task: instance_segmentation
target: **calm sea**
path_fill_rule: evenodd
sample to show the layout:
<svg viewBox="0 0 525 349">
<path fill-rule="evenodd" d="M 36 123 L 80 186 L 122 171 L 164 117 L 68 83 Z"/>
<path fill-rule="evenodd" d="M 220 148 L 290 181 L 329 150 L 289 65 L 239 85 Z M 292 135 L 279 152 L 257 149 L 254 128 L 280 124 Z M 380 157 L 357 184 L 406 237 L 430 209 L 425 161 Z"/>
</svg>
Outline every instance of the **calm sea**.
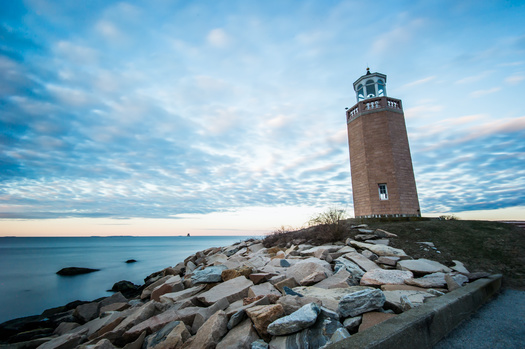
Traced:
<svg viewBox="0 0 525 349">
<path fill-rule="evenodd" d="M 46 309 L 63 305 L 76 300 L 88 301 L 113 294 L 105 290 L 111 289 L 114 283 L 121 280 L 127 280 L 137 284 L 143 284 L 145 277 L 152 273 L 176 264 L 195 252 L 211 247 L 227 246 L 249 238 L 245 236 L 211 236 L 187 237 L 0 237 L 0 323 L 15 318 L 39 314 Z M 97 272 L 69 277 L 56 275 L 57 271 L 65 267 L 74 267 L 102 269 Z M 137 263 L 125 264 L 127 259 L 136 259 Z"/>
</svg>

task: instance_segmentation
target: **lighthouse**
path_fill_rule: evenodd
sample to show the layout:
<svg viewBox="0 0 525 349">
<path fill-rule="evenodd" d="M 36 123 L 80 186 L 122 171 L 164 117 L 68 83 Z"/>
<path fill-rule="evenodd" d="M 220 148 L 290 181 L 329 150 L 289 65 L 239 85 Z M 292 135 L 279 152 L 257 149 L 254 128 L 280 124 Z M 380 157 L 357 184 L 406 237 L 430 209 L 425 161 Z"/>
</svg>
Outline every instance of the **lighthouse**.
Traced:
<svg viewBox="0 0 525 349">
<path fill-rule="evenodd" d="M 357 103 L 346 111 L 354 208 L 355 218 L 406 217 L 420 217 L 420 210 L 402 104 L 401 100 L 393 98 L 387 96 L 386 87 L 387 76 L 376 72 L 372 74 L 368 67 L 366 74 L 358 78 L 353 84 Z"/>
</svg>

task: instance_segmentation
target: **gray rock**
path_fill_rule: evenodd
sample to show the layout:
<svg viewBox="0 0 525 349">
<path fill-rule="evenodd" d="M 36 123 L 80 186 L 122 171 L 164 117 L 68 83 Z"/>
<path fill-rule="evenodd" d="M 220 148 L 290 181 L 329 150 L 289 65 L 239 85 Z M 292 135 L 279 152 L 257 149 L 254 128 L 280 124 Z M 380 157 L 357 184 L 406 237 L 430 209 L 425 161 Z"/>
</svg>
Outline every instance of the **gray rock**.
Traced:
<svg viewBox="0 0 525 349">
<path fill-rule="evenodd" d="M 160 296 L 160 301 L 161 303 L 170 304 L 189 298 L 193 296 L 202 291 L 205 287 L 205 285 L 200 285 L 180 291 L 177 292 L 167 293 Z"/>
<path fill-rule="evenodd" d="M 279 265 L 282 267 L 290 267 L 291 265 L 286 259 L 282 259 L 279 261 Z"/>
<path fill-rule="evenodd" d="M 240 324 L 228 332 L 224 338 L 217 344 L 216 349 L 239 349 L 250 348 L 251 344 L 259 339 L 259 337 L 256 332 L 252 325 L 252 323 L 248 318 Z"/>
<path fill-rule="evenodd" d="M 338 309 L 340 299 L 344 296 L 360 290 L 367 289 L 371 289 L 370 287 L 362 286 L 353 286 L 342 288 L 323 289 L 313 286 L 308 287 L 304 287 L 300 286 L 293 289 L 294 291 L 299 293 L 306 297 L 312 297 L 316 298 L 322 302 L 322 306 L 329 309 L 333 311 L 337 311 Z"/>
<path fill-rule="evenodd" d="M 376 239 L 377 237 L 376 235 L 372 234 L 358 234 L 353 238 L 358 241 L 363 241 L 367 240 Z"/>
<path fill-rule="evenodd" d="M 332 344 L 340 341 L 351 336 L 347 329 L 343 327 L 342 328 L 338 328 L 331 337 L 330 342 Z"/>
<path fill-rule="evenodd" d="M 323 303 L 318 299 L 314 297 L 306 297 L 291 295 L 285 295 L 287 296 L 280 297 L 277 303 L 282 305 L 286 315 L 289 315 L 300 309 L 302 307 L 312 302 L 317 303 L 320 307 Z"/>
<path fill-rule="evenodd" d="M 99 307 L 99 303 L 97 302 L 90 302 L 92 303 L 88 303 L 80 305 L 76 308 L 73 314 L 78 319 L 83 322 L 87 322 L 97 317 L 98 315 Z"/>
<path fill-rule="evenodd" d="M 356 264 L 362 269 L 366 271 L 371 271 L 369 270 L 380 268 L 377 264 L 373 262 L 361 254 L 356 252 L 352 252 L 352 253 L 345 254 L 343 257 L 348 259 Z"/>
<path fill-rule="evenodd" d="M 360 316 L 346 318 L 343 323 L 343 325 L 347 330 L 352 331 L 358 328 L 362 321 L 362 315 L 358 315 Z"/>
<path fill-rule="evenodd" d="M 411 309 L 415 307 L 414 306 L 413 304 L 408 297 L 409 296 L 404 295 L 402 297 L 401 295 L 400 302 L 401 308 L 403 312 Z"/>
<path fill-rule="evenodd" d="M 321 312 L 318 316 L 317 320 L 314 325 L 303 330 L 287 336 L 274 336 L 270 342 L 270 348 L 286 349 L 313 348 L 320 348 L 329 343 L 332 336 L 337 330 L 342 327 L 341 323 L 336 319 L 325 313 Z"/>
<path fill-rule="evenodd" d="M 305 305 L 298 310 L 291 314 L 278 319 L 273 322 L 268 326 L 267 330 L 269 334 L 274 335 L 286 335 L 297 332 L 309 327 L 315 323 L 319 314 L 321 310 L 319 306 L 315 303 L 310 303 Z"/>
<path fill-rule="evenodd" d="M 383 291 L 386 301 L 390 308 L 392 308 L 398 312 L 405 311 L 402 299 L 404 297 L 406 297 L 405 302 L 406 303 L 410 302 L 411 307 L 415 307 L 419 306 L 423 304 L 427 298 L 431 298 L 436 296 L 428 292 L 412 290 L 394 290 L 390 291 Z"/>
<path fill-rule="evenodd" d="M 365 243 L 373 244 L 378 245 L 384 245 L 388 246 L 390 242 L 390 240 L 388 239 L 376 239 L 372 240 L 366 240 Z"/>
<path fill-rule="evenodd" d="M 351 245 L 355 247 L 368 250 L 374 253 L 379 256 L 395 256 L 403 258 L 408 256 L 406 254 L 403 250 L 384 245 L 363 243 L 355 241 L 351 241 Z"/>
<path fill-rule="evenodd" d="M 415 260 L 402 260 L 397 263 L 397 267 L 402 270 L 408 270 L 416 274 L 429 274 L 439 272 L 443 272 L 447 273 L 452 271 L 451 269 L 440 263 L 426 259 L 422 258 Z"/>
<path fill-rule="evenodd" d="M 266 282 L 256 285 L 250 287 L 248 291 L 248 297 L 255 297 L 263 295 L 268 295 L 272 294 L 277 296 L 281 296 L 281 294 L 273 285 L 268 282 Z"/>
<path fill-rule="evenodd" d="M 361 277 L 366 273 L 355 263 L 344 257 L 340 257 L 335 260 L 334 272 L 335 270 L 336 274 L 341 268 L 343 268 L 350 273 L 351 277 L 349 277 L 347 281 L 349 285 L 354 286 L 359 285 Z"/>
<path fill-rule="evenodd" d="M 210 305 L 214 303 L 223 298 L 227 298 L 228 302 L 232 303 L 247 296 L 249 287 L 253 286 L 253 281 L 246 279 L 243 275 L 238 277 L 219 284 L 211 289 L 196 296 L 198 300 L 202 302 L 203 304 Z"/>
<path fill-rule="evenodd" d="M 450 268 L 453 270 L 466 275 L 470 274 L 470 273 L 466 268 L 463 263 L 457 260 L 452 260 L 455 264 Z"/>
<path fill-rule="evenodd" d="M 420 278 L 416 278 L 408 279 L 404 282 L 407 284 L 424 288 L 440 288 L 444 287 L 446 283 L 445 278 L 445 274 L 441 272 L 430 274 L 424 276 Z"/>
<path fill-rule="evenodd" d="M 217 266 L 211 266 L 206 268 L 202 270 L 196 271 L 193 274 L 191 278 L 194 285 L 205 283 L 213 283 L 222 281 L 221 275 L 223 270 L 229 269 L 224 265 L 219 265 Z"/>
<path fill-rule="evenodd" d="M 106 298 L 99 302 L 99 309 L 106 306 L 117 303 L 127 303 L 128 301 L 128 299 L 123 296 L 122 293 L 118 292 L 116 293 L 115 293 L 111 296 Z"/>
<path fill-rule="evenodd" d="M 204 324 L 207 319 L 218 311 L 226 309 L 229 305 L 228 301 L 224 298 L 216 302 L 211 306 L 207 308 L 203 308 L 196 313 L 193 321 L 192 328 L 192 333 L 197 333 L 198 329 Z"/>
<path fill-rule="evenodd" d="M 376 310 L 381 308 L 385 302 L 385 297 L 382 291 L 378 289 L 367 289 L 348 294 L 341 298 L 338 309 L 339 313 L 344 317 L 354 317 L 361 314 L 369 311 Z"/>
<path fill-rule="evenodd" d="M 59 336 L 60 336 L 66 333 L 70 332 L 74 329 L 79 327 L 80 326 L 78 323 L 74 322 L 63 322 L 58 325 L 58 326 L 54 331 L 53 333 Z"/>
<path fill-rule="evenodd" d="M 399 257 L 386 256 L 382 256 L 377 259 L 376 263 L 384 264 L 386 265 L 393 266 L 395 267 L 400 259 Z"/>
<path fill-rule="evenodd" d="M 372 252 L 368 250 L 363 250 L 362 255 L 366 257 L 367 258 L 372 261 L 376 261 L 378 258 L 378 256 Z"/>
<path fill-rule="evenodd" d="M 382 238 L 395 238 L 399 237 L 397 235 L 386 231 L 381 229 L 377 229 L 374 231 L 374 235 L 375 235 Z"/>
<path fill-rule="evenodd" d="M 412 272 L 403 270 L 387 270 L 378 268 L 369 271 L 364 274 L 359 283 L 364 286 L 369 286 L 392 285 L 403 285 L 406 280 L 412 278 L 413 276 Z"/>
<path fill-rule="evenodd" d="M 319 282 L 315 285 L 316 287 L 329 289 L 332 288 L 342 288 L 347 287 L 351 284 L 354 285 L 353 278 L 352 274 L 351 274 L 344 268 L 340 268 L 334 275 Z"/>
<path fill-rule="evenodd" d="M 164 326 L 163 328 L 147 337 L 146 337 L 144 345 L 147 348 L 153 348 L 157 349 L 164 348 L 174 348 L 181 345 L 186 340 L 191 336 L 183 322 L 179 321 L 173 321 Z"/>
<path fill-rule="evenodd" d="M 86 332 L 87 334 L 87 329 L 79 332 L 67 333 L 61 336 L 54 338 L 38 347 L 40 349 L 67 349 L 76 347 L 87 339 Z"/>
<path fill-rule="evenodd" d="M 327 276 L 331 276 L 332 274 L 330 264 L 317 258 L 309 258 L 293 265 L 288 269 L 286 273 L 287 277 L 293 277 L 298 284 L 305 278 L 311 274 L 316 272 L 323 273 Z"/>
<path fill-rule="evenodd" d="M 268 343 L 266 343 L 262 338 L 251 343 L 251 345 L 250 349 L 268 349 L 269 347 Z"/>
<path fill-rule="evenodd" d="M 245 309 L 242 309 L 238 311 L 231 316 L 227 324 L 228 331 L 229 330 L 230 330 L 237 326 L 240 323 L 246 318 L 246 314 Z"/>
<path fill-rule="evenodd" d="M 189 345 L 185 345 L 185 349 L 191 349 L 214 348 L 219 343 L 222 338 L 227 332 L 227 323 L 228 321 L 226 313 L 223 311 L 218 311 L 207 320 L 200 328 L 190 344 Z"/>
</svg>

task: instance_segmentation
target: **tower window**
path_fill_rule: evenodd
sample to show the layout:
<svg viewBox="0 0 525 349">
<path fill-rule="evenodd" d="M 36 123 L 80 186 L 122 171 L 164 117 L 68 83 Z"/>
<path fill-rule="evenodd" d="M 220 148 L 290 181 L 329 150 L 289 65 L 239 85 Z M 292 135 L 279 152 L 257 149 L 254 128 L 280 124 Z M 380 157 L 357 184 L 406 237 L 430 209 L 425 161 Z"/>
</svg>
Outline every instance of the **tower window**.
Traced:
<svg viewBox="0 0 525 349">
<path fill-rule="evenodd" d="M 371 80 L 367 80 L 366 85 L 366 94 L 367 98 L 371 98 L 376 96 L 375 82 L 374 81 L 370 79 Z"/>
<path fill-rule="evenodd" d="M 377 95 L 380 96 L 385 96 L 386 94 L 385 88 L 385 84 L 382 79 L 378 79 L 377 84 L 378 82 L 378 88 Z"/>
<path fill-rule="evenodd" d="M 358 94 L 358 101 L 364 100 L 365 99 L 363 86 L 361 83 L 359 86 L 358 84 L 357 90 L 358 88 L 357 92 Z"/>
<path fill-rule="evenodd" d="M 387 184 L 378 184 L 378 187 L 380 200 L 388 200 Z"/>
</svg>

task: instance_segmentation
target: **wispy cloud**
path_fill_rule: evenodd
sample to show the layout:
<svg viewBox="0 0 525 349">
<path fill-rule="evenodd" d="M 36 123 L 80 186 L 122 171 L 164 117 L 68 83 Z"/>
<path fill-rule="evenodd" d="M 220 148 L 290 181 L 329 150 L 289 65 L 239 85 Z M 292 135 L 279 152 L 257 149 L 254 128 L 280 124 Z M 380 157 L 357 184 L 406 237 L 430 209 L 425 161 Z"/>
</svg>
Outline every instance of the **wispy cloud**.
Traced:
<svg viewBox="0 0 525 349">
<path fill-rule="evenodd" d="M 469 27 L 464 27 L 443 7 L 380 4 L 385 11 L 374 13 L 362 4 L 349 2 L 264 3 L 224 2 L 156 2 L 156 7 L 142 2 L 93 2 L 83 7 L 71 1 L 36 2 L 19 6 L 8 1 L 0 12 L 0 112 L 0 213 L 2 218 L 33 219 L 69 217 L 166 218 L 234 211 L 245 207 L 329 206 L 335 203 L 351 208 L 351 187 L 344 108 L 356 103 L 352 84 L 371 62 L 372 69 L 389 75 L 387 91 L 397 91 L 391 96 L 403 99 L 422 206 L 426 211 L 470 209 L 511 206 L 524 198 L 509 183 L 522 184 L 524 121 L 519 105 L 521 94 L 516 87 L 523 82 L 522 50 L 515 39 L 504 41 L 495 33 L 485 33 L 483 45 L 474 40 L 485 27 L 481 20 L 484 9 L 473 7 L 468 12 Z M 492 3 L 494 25 L 511 22 L 513 39 L 523 11 L 512 12 L 513 18 L 503 18 Z M 463 189 L 475 183 L 480 191 L 475 196 Z M 501 91 L 503 82 L 508 87 L 493 104 L 489 99 Z M 475 90 L 464 91 L 468 83 L 476 84 Z M 499 54 L 492 58 L 486 47 Z M 465 54 L 465 61 L 453 60 Z M 469 34 L 470 25 L 477 34 Z"/>
</svg>

